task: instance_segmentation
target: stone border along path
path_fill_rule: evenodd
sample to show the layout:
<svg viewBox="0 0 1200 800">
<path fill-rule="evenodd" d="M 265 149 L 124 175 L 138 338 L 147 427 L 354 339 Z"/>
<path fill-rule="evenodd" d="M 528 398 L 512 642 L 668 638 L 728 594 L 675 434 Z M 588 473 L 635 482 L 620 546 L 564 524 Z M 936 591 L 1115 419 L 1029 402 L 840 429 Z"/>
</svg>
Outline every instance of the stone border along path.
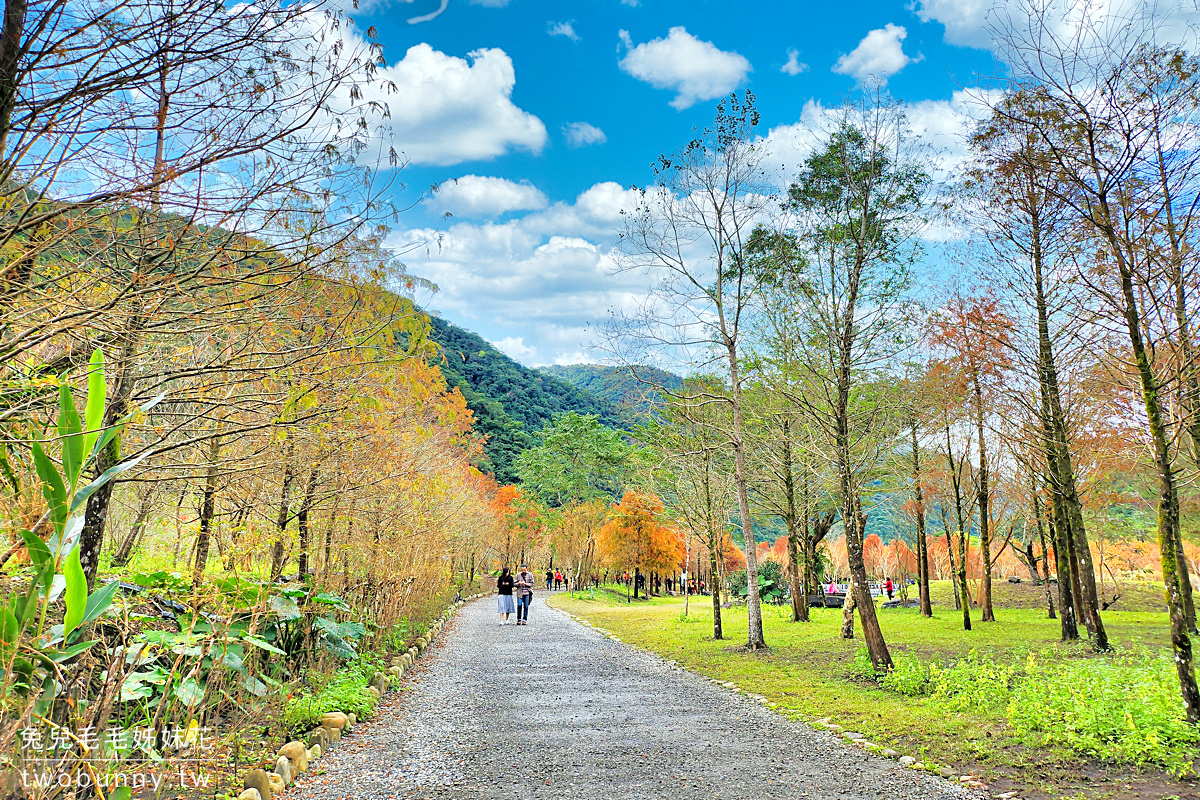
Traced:
<svg viewBox="0 0 1200 800">
<path fill-rule="evenodd" d="M 538 593 L 528 626 L 498 626 L 492 597 L 461 607 L 406 679 L 402 691 L 386 694 L 374 719 L 362 723 L 283 795 L 298 800 L 389 800 L 399 798 L 430 800 L 670 800 L 677 798 L 728 800 L 951 800 L 971 800 L 987 794 L 846 743 L 836 733 L 785 719 L 754 697 L 695 674 L 547 607 Z"/>
</svg>

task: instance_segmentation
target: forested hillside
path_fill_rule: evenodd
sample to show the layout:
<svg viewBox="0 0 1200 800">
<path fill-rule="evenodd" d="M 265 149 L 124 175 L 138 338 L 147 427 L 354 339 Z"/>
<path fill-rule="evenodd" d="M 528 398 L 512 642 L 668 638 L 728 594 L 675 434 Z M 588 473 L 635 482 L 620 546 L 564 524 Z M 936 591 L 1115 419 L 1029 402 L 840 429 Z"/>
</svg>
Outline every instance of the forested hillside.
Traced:
<svg viewBox="0 0 1200 800">
<path fill-rule="evenodd" d="M 634 378 L 627 369 L 591 364 L 574 364 L 542 367 L 540 372 L 566 382 L 612 405 L 628 422 L 644 414 L 661 399 L 655 388 Z M 679 389 L 683 379 L 672 373 L 654 368 L 642 368 L 645 378 L 654 384 L 673 390 Z"/>
<path fill-rule="evenodd" d="M 500 483 L 514 483 L 517 479 L 512 462 L 520 452 L 534 443 L 533 434 L 556 415 L 571 411 L 598 415 L 605 424 L 619 426 L 623 420 L 614 405 L 566 381 L 519 364 L 479 336 L 434 316 L 430 335 L 443 351 L 442 371 L 449 385 L 460 389 L 475 417 L 475 432 L 488 437 L 484 449 L 486 461 L 480 465 L 484 472 L 491 472 Z"/>
</svg>

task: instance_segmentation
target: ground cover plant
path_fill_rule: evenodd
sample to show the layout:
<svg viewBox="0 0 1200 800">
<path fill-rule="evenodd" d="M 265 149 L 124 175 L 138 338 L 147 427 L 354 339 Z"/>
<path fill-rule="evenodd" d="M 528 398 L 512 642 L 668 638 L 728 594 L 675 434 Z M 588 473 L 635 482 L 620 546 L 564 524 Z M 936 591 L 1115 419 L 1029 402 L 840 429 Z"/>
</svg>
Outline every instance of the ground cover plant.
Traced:
<svg viewBox="0 0 1200 800">
<path fill-rule="evenodd" d="M 882 745 L 938 765 L 947 765 L 985 777 L 995 791 L 1018 788 L 1024 796 L 1097 798 L 1185 796 L 1198 788 L 1194 777 L 1176 778 L 1195 769 L 1196 739 L 1179 706 L 1161 613 L 1146 611 L 1107 613 L 1115 654 L 1094 655 L 1082 644 L 1060 642 L 1058 624 L 1042 611 L 997 607 L 1007 624 L 980 626 L 964 632 L 952 607 L 937 606 L 933 619 L 923 619 L 915 609 L 881 609 L 880 622 L 896 646 L 897 665 L 886 677 L 877 676 L 859 640 L 840 640 L 841 610 L 814 608 L 810 623 L 791 623 L 786 605 L 764 615 L 771 651 L 756 655 L 739 651 L 740 615 L 726 614 L 726 641 L 713 641 L 708 597 L 692 597 L 688 617 L 682 617 L 682 598 L 656 598 L 641 604 L 626 604 L 617 598 L 589 600 L 581 593 L 553 597 L 552 604 L 697 672 L 766 696 L 782 713 L 806 721 L 825 717 Z"/>
</svg>

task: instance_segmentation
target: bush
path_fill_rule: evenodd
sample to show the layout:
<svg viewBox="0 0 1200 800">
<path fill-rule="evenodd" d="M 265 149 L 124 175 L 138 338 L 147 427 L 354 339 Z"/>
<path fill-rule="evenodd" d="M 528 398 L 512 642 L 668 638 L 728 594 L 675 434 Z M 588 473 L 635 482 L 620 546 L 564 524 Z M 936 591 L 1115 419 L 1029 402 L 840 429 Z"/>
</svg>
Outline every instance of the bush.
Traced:
<svg viewBox="0 0 1200 800">
<path fill-rule="evenodd" d="M 880 680 L 882 687 L 906 696 L 932 695 L 951 710 L 966 711 L 981 708 L 1002 708 L 1011 727 L 1033 745 L 1055 744 L 1097 758 L 1136 764 L 1159 764 L 1178 777 L 1194 774 L 1196 753 L 1200 751 L 1200 729 L 1187 723 L 1179 696 L 1175 668 L 1170 654 L 1135 652 L 1086 659 L 1040 659 L 1032 652 L 1022 661 L 1004 663 L 972 651 L 968 656 L 948 666 L 923 662 L 915 655 L 898 650 L 894 669 Z M 875 676 L 865 647 L 859 647 L 851 671 L 864 677 Z"/>
<path fill-rule="evenodd" d="M 358 719 L 366 719 L 373 715 L 377 705 L 376 697 L 366 691 L 366 683 L 375 671 L 375 665 L 367 659 L 361 659 L 352 665 L 337 672 L 315 693 L 303 689 L 288 702 L 284 715 L 284 725 L 290 734 L 310 729 L 318 725 L 322 714 L 335 711 L 355 714 Z"/>
<path fill-rule="evenodd" d="M 929 667 L 916 655 L 907 651 L 896 651 L 893 655 L 894 668 L 882 679 L 882 686 L 904 696 L 913 697 L 929 694 L 931 688 Z"/>
</svg>

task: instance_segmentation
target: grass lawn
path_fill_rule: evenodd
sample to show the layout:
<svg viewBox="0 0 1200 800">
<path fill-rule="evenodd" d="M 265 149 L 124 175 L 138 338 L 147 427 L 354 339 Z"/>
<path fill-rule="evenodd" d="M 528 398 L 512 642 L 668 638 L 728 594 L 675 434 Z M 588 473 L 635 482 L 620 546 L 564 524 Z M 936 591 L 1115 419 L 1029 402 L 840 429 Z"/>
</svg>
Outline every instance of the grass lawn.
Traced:
<svg viewBox="0 0 1200 800">
<path fill-rule="evenodd" d="M 977 702 L 966 711 L 951 711 L 942 697 L 908 697 L 882 688 L 855 669 L 855 655 L 862 642 L 839 639 L 841 609 L 813 609 L 813 621 L 807 624 L 790 623 L 788 607 L 764 607 L 765 636 L 770 652 L 752 655 L 737 648 L 747 639 L 744 605 L 722 612 L 726 641 L 713 641 L 711 597 L 692 597 L 688 619 L 682 619 L 683 599 L 661 598 L 630 604 L 610 594 L 591 600 L 559 594 L 550 603 L 611 632 L 626 642 L 653 651 L 707 677 L 733 682 L 778 704 L 777 710 L 795 719 L 810 720 L 827 717 L 845 729 L 860 732 L 873 741 L 926 761 L 982 776 L 996 792 L 1018 789 L 1024 797 L 1135 798 L 1200 798 L 1200 782 L 1176 779 L 1155 767 L 1140 768 L 1085 759 L 1050 741 L 1023 741 L 1009 725 L 1004 702 Z M 1005 661 L 1024 660 L 1032 650 L 1039 658 L 1093 659 L 1085 641 L 1065 646 L 1059 640 L 1059 623 L 1037 608 L 997 608 L 998 623 L 975 623 L 973 632 L 961 630 L 961 614 L 944 605 L 936 605 L 934 619 L 924 619 L 913 609 L 880 609 L 880 621 L 893 654 L 906 650 L 947 664 L 974 651 Z M 1163 649 L 1167 642 L 1167 615 L 1154 611 L 1109 611 L 1104 616 L 1111 640 L 1118 648 Z"/>
</svg>

